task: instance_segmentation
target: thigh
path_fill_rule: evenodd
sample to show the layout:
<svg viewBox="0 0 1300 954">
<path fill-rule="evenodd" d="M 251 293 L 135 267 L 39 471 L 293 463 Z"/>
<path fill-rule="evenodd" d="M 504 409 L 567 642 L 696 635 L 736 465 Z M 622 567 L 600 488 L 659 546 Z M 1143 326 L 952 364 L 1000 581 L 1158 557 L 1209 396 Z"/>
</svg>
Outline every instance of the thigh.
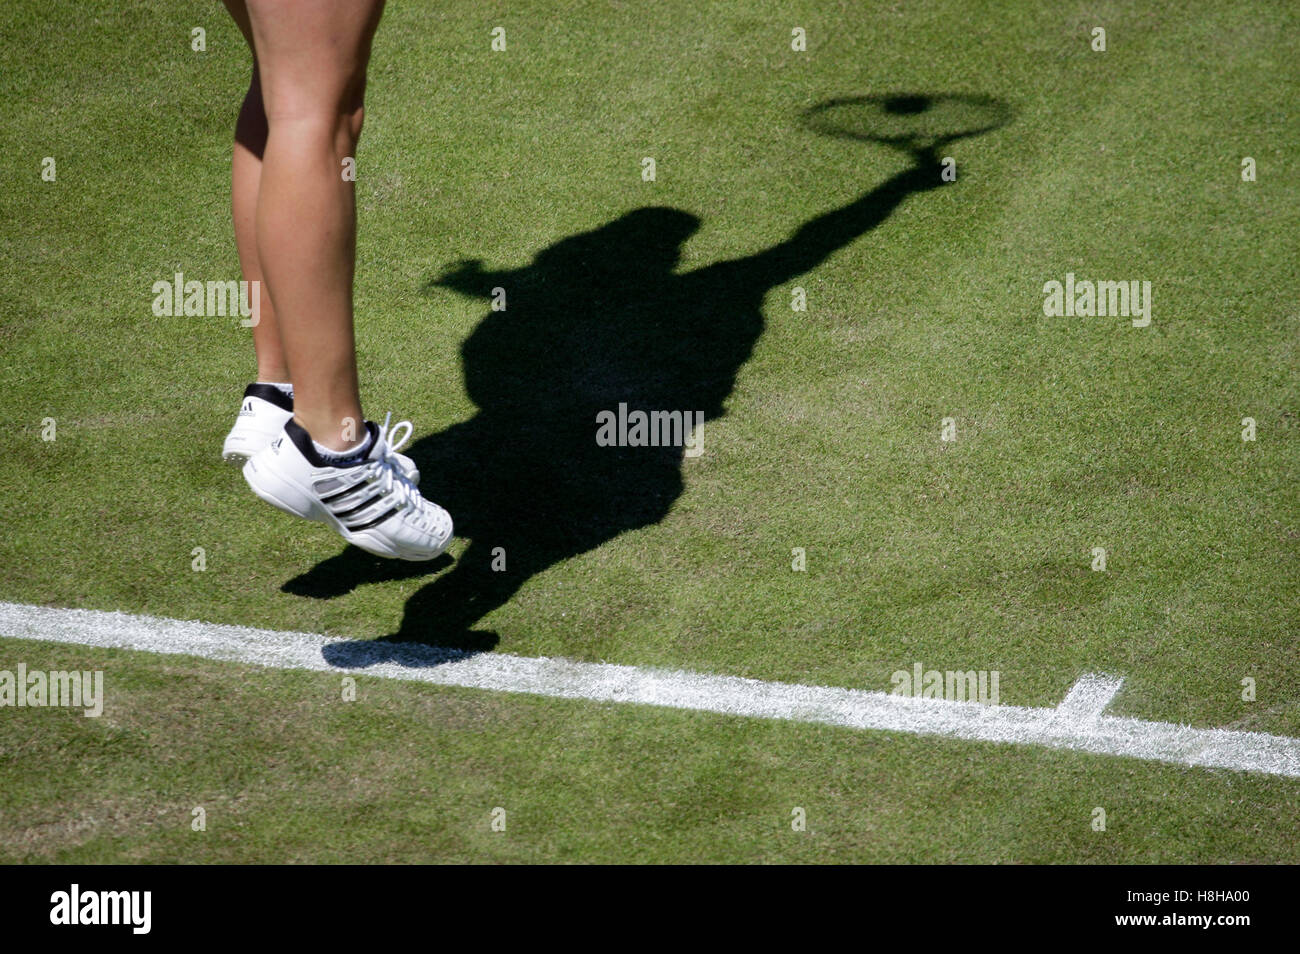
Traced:
<svg viewBox="0 0 1300 954">
<path fill-rule="evenodd" d="M 267 116 L 273 123 L 276 118 L 328 112 L 349 112 L 361 106 L 372 39 L 383 11 L 384 0 L 245 0 Z"/>
</svg>

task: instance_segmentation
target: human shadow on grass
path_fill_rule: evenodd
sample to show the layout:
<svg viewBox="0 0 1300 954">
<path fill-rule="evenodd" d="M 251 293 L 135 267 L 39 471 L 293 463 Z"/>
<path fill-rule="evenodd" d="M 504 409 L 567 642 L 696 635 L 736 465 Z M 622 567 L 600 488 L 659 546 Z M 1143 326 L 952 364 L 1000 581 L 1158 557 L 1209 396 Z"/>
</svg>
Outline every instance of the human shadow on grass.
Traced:
<svg viewBox="0 0 1300 954">
<path fill-rule="evenodd" d="M 465 261 L 428 284 L 487 299 L 503 288 L 507 308 L 486 315 L 462 346 L 465 387 L 479 411 L 471 418 L 420 440 L 407 449 L 423 473 L 422 490 L 452 513 L 458 535 L 472 541 L 454 566 L 409 597 L 399 630 L 381 640 L 336 642 L 323 650 L 328 663 L 351 668 L 388 660 L 408 665 L 435 665 L 496 646 L 497 635 L 471 627 L 513 597 L 532 577 L 624 533 L 660 523 L 683 491 L 683 446 L 603 447 L 596 442 L 598 412 L 631 410 L 703 412 L 706 454 L 708 422 L 722 416 L 737 375 L 764 329 L 762 302 L 771 290 L 809 271 L 886 220 L 905 199 L 942 186 L 940 161 L 933 149 L 911 149 L 911 166 L 848 203 L 809 220 L 786 239 L 760 252 L 677 273 L 682 247 L 701 223 L 686 210 L 655 206 L 635 209 L 593 230 L 566 237 L 538 253 L 532 263 L 518 269 L 488 270 L 480 260 Z M 333 596 L 359 584 L 417 576 L 436 567 L 375 559 L 351 547 L 284 586 L 289 592 Z"/>
</svg>

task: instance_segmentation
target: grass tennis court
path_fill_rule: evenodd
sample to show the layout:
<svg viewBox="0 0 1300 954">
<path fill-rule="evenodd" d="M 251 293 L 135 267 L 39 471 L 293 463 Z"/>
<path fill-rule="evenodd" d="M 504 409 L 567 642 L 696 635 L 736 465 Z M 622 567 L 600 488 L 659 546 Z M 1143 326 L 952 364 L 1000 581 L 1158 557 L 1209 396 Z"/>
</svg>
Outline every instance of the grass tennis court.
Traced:
<svg viewBox="0 0 1300 954">
<path fill-rule="evenodd" d="M 391 3 L 376 36 L 357 173 L 360 218 L 356 304 L 366 412 L 413 420 L 412 458 L 458 522 L 451 555 L 430 565 L 383 562 L 259 503 L 219 451 L 252 370 L 247 330 L 233 317 L 157 317 L 150 308 L 160 279 L 238 280 L 229 209 L 230 139 L 250 57 L 218 3 L 135 3 L 111 10 L 17 0 L 0 9 L 0 76 L 7 102 L 0 210 L 0 418 L 8 424 L 0 466 L 9 514 L 0 538 L 0 600 L 438 646 L 886 691 L 900 669 L 998 671 L 1002 704 L 1055 707 L 1083 672 L 1124 676 L 1112 713 L 1300 738 L 1300 305 L 1296 15 L 1283 4 L 783 3 Z M 356 671 L 356 701 L 343 701 L 341 676 L 0 638 L 0 668 L 104 670 L 104 716 L 49 709 L 0 709 L 0 861 L 1297 862 L 1296 780 L 1060 751 L 397 683 Z M 802 117 L 827 99 L 890 95 L 983 98 L 1006 105 L 1005 125 L 949 144 L 956 180 L 918 189 L 898 148 L 817 133 Z M 596 444 L 589 409 L 622 403 L 705 414 L 700 456 Z M 1077 280 L 1151 282 L 1151 321 L 1044 315 L 1044 284 Z"/>
</svg>

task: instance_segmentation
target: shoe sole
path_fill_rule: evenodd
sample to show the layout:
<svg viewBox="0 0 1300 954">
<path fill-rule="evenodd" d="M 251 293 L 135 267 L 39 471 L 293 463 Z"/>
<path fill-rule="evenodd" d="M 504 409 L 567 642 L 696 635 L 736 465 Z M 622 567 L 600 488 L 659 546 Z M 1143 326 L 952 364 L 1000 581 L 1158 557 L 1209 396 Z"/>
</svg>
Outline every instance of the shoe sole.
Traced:
<svg viewBox="0 0 1300 954">
<path fill-rule="evenodd" d="M 264 468 L 257 468 L 250 458 L 244 465 L 243 474 L 252 491 L 265 502 L 291 515 L 314 522 L 323 523 L 341 536 L 349 543 L 378 556 L 416 562 L 422 562 L 434 559 L 443 553 L 450 542 L 451 534 L 436 550 L 414 553 L 393 547 L 382 538 L 367 531 L 354 532 L 348 529 L 330 512 L 318 504 L 309 490 Z"/>
</svg>

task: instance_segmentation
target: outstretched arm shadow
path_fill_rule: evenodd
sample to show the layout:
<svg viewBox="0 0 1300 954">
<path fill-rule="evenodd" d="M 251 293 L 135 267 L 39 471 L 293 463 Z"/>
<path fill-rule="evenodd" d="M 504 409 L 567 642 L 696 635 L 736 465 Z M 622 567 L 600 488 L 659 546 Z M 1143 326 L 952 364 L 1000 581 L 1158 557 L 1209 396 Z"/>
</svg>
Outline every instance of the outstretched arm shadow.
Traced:
<svg viewBox="0 0 1300 954">
<path fill-rule="evenodd" d="M 754 254 L 704 267 L 701 271 L 730 271 L 736 273 L 735 283 L 759 289 L 762 294 L 817 267 L 833 254 L 879 226 L 910 196 L 940 187 L 942 167 L 932 152 L 913 152 L 913 164 L 851 202 L 817 216 L 800 226 L 788 239 Z"/>
</svg>

